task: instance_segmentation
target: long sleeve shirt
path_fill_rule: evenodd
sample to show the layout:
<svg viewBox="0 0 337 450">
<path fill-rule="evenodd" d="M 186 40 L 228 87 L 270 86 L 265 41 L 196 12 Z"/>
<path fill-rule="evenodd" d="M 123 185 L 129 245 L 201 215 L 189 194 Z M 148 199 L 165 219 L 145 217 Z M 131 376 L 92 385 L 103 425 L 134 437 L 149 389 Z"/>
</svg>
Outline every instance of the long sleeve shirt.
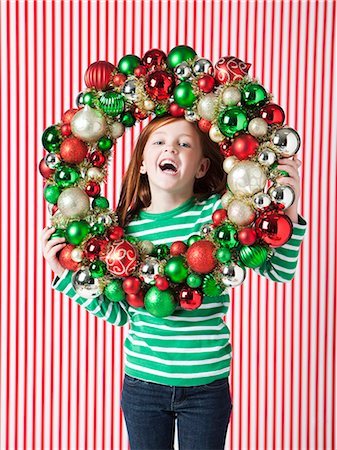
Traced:
<svg viewBox="0 0 337 450">
<path fill-rule="evenodd" d="M 125 358 L 125 374 L 144 380 L 172 386 L 194 386 L 209 383 L 229 375 L 232 352 L 229 329 L 224 320 L 230 302 L 229 289 L 225 289 L 219 296 L 204 296 L 201 306 L 194 310 L 185 310 L 178 306 L 171 316 L 159 318 L 148 313 L 145 308 L 135 308 L 125 301 L 115 302 L 110 301 L 102 294 L 93 299 L 86 299 L 77 295 L 71 283 L 73 272 L 65 269 L 61 277 L 56 276 L 52 284 L 53 288 L 65 294 L 88 311 L 114 325 L 120 326 L 130 323 L 129 332 L 124 342 Z M 165 244 L 169 245 L 178 240 L 186 243 L 191 235 L 199 234 L 202 225 L 212 222 L 212 215 L 215 210 L 222 208 L 220 194 L 214 194 L 203 201 L 198 201 L 193 197 L 174 209 L 158 214 L 140 211 L 126 227 L 125 232 L 142 240 L 150 240 L 155 244 Z M 299 214 L 297 223 L 293 223 L 293 233 L 286 244 L 273 250 L 272 256 L 259 268 L 253 269 L 259 274 L 275 282 L 286 283 L 291 281 L 295 274 L 301 245 L 308 224 Z"/>
</svg>

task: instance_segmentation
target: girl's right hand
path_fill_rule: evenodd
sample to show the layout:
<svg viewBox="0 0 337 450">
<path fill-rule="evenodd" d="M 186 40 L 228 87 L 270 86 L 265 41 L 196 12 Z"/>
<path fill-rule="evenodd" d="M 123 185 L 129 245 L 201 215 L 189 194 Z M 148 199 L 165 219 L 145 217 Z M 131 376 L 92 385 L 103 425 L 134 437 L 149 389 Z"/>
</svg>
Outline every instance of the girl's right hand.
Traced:
<svg viewBox="0 0 337 450">
<path fill-rule="evenodd" d="M 43 251 L 43 255 L 51 269 L 54 273 L 60 277 L 65 270 L 62 265 L 61 265 L 57 256 L 57 253 L 64 248 L 68 244 L 65 242 L 65 238 L 54 238 L 49 240 L 50 236 L 54 233 L 55 229 L 54 227 L 50 228 L 49 227 L 45 227 L 42 232 L 40 238 L 42 242 Z"/>
</svg>

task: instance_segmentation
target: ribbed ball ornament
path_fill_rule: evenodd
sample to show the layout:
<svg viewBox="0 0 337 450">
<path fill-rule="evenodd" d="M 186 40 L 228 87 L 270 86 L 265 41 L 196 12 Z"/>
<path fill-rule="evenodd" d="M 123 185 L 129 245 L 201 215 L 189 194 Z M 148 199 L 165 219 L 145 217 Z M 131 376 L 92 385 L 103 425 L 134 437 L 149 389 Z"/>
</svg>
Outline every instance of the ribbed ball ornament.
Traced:
<svg viewBox="0 0 337 450">
<path fill-rule="evenodd" d="M 240 259 L 245 266 L 251 268 L 256 268 L 260 266 L 266 261 L 268 254 L 268 253 L 265 247 L 258 246 L 252 247 L 247 246 L 243 246 L 240 250 Z"/>
</svg>

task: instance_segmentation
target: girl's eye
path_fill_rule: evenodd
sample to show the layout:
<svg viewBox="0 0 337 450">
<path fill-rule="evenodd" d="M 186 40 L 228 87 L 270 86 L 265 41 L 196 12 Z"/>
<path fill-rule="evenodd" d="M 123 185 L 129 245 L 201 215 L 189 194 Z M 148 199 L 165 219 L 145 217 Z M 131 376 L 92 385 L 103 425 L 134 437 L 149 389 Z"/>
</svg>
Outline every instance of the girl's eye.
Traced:
<svg viewBox="0 0 337 450">
<path fill-rule="evenodd" d="M 159 144 L 164 142 L 162 141 L 158 141 L 154 142 L 154 144 Z"/>
<path fill-rule="evenodd" d="M 187 143 L 181 143 L 181 145 L 189 147 L 191 146 Z"/>
</svg>

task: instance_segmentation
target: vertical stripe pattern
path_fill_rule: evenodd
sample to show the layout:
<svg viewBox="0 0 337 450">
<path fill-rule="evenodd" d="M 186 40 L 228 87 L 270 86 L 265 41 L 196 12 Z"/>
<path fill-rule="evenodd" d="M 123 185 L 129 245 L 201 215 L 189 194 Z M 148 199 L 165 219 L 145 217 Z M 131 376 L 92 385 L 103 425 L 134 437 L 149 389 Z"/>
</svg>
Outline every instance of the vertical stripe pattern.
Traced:
<svg viewBox="0 0 337 450">
<path fill-rule="evenodd" d="M 230 291 L 231 303 L 226 318 L 231 335 L 233 357 L 230 380 L 233 402 L 233 410 L 225 448 L 317 448 L 336 449 L 336 322 L 337 318 L 336 159 L 337 150 L 336 67 L 336 2 L 332 0 L 318 1 L 207 0 L 131 1 L 4 1 L 0 2 L 0 246 L 0 448 L 101 448 L 128 449 L 128 441 L 120 406 L 120 394 L 124 370 L 123 343 L 127 330 L 92 316 L 65 295 L 50 288 L 53 276 L 43 257 L 39 235 L 49 220 L 38 163 L 44 155 L 40 137 L 46 127 L 59 121 L 63 112 L 76 104 L 76 96 L 85 87 L 83 77 L 87 65 L 98 59 L 106 59 L 115 64 L 127 53 L 141 54 L 154 46 L 167 51 L 179 44 L 192 45 L 198 54 L 216 62 L 221 56 L 234 55 L 251 63 L 250 75 L 259 79 L 285 111 L 287 124 L 296 128 L 301 136 L 301 194 L 299 211 L 308 223 L 308 232 L 302 246 L 296 276 L 290 284 L 275 283 L 251 270 L 243 285 Z M 135 140 L 143 125 L 139 125 L 124 135 L 114 149 L 117 156 L 109 168 L 109 180 L 103 191 L 111 201 L 111 206 L 116 207 L 122 176 L 127 167 Z"/>
</svg>

